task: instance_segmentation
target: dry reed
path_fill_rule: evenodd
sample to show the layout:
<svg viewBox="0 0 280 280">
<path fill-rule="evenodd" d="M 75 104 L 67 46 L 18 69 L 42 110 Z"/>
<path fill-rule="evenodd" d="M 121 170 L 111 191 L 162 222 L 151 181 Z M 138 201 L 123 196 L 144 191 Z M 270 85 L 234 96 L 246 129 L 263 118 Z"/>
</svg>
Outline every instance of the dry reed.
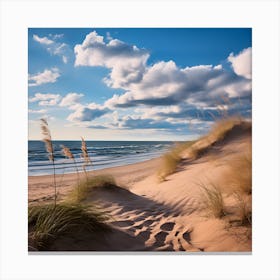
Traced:
<svg viewBox="0 0 280 280">
<path fill-rule="evenodd" d="M 45 144 L 46 151 L 48 152 L 48 157 L 51 162 L 52 162 L 53 168 L 53 173 L 54 191 L 54 204 L 56 207 L 57 196 L 57 192 L 56 175 L 56 171 L 54 157 L 54 149 L 51 135 L 48 123 L 46 119 L 42 118 L 41 121 L 41 131 L 43 135 L 44 136 L 43 141 Z"/>
<path fill-rule="evenodd" d="M 82 141 L 81 147 L 82 153 L 82 157 L 84 161 L 83 168 L 84 174 L 85 172 L 86 180 L 88 180 L 87 172 L 86 170 L 86 166 L 90 164 L 92 165 L 92 163 L 88 152 L 86 143 L 83 137 L 81 137 L 81 143 Z"/>
<path fill-rule="evenodd" d="M 223 197 L 219 187 L 212 183 L 210 183 L 207 185 L 203 183 L 200 183 L 199 186 L 201 190 L 201 193 L 202 201 L 205 207 L 209 212 L 210 214 L 216 218 L 220 218 L 226 215 L 225 211 L 224 210 L 225 207 Z"/>
<path fill-rule="evenodd" d="M 66 157 L 72 160 L 73 160 L 76 171 L 77 177 L 77 185 L 78 191 L 79 193 L 79 189 L 80 181 L 79 172 L 78 168 L 77 163 L 74 156 L 69 148 L 64 145 L 61 145 L 62 151 L 62 152 L 64 155 Z"/>
</svg>

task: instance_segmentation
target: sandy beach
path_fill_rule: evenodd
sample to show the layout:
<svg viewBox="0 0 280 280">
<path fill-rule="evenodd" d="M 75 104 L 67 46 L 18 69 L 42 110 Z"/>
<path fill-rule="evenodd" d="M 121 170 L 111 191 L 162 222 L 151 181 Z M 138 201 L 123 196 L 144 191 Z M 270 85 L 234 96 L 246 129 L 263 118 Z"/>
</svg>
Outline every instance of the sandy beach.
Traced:
<svg viewBox="0 0 280 280">
<path fill-rule="evenodd" d="M 174 173 L 168 176 L 162 182 L 158 178 L 157 173 L 162 162 L 161 158 L 154 159 L 135 164 L 105 169 L 91 172 L 90 175 L 110 174 L 115 178 L 117 186 L 110 188 L 96 188 L 86 199 L 85 203 L 97 205 L 110 216 L 110 225 L 113 231 L 103 234 L 91 235 L 72 232 L 60 237 L 53 242 L 48 250 L 61 251 L 75 250 L 80 251 L 178 251 L 199 252 L 203 251 L 222 252 L 250 252 L 252 248 L 251 239 L 251 226 L 244 225 L 237 222 L 240 208 L 234 192 L 229 188 L 231 163 L 251 149 L 251 128 L 245 127 L 231 131 L 223 141 L 209 146 L 206 152 L 200 157 L 192 160 L 187 150 L 182 153 L 182 160 Z M 200 185 L 211 183 L 220 186 L 227 215 L 221 218 L 213 217 L 207 213 L 202 196 Z M 29 177 L 29 205 L 33 204 L 52 201 L 53 197 L 52 176 L 35 176 Z M 77 174 L 67 174 L 57 176 L 59 196 L 57 200 L 63 200 L 76 183 Z M 251 205 L 251 195 L 243 194 L 242 198 L 246 205 Z M 201 139 L 201 146 L 205 140 Z"/>
</svg>

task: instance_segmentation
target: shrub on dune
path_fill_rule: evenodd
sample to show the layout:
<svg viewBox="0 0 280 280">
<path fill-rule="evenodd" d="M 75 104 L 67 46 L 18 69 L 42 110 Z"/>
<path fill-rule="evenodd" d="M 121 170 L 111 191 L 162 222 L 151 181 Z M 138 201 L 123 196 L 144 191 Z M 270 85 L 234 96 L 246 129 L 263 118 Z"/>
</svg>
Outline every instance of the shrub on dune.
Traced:
<svg viewBox="0 0 280 280">
<path fill-rule="evenodd" d="M 77 203 L 81 202 L 87 198 L 91 191 L 98 187 L 108 188 L 116 186 L 116 183 L 114 177 L 110 175 L 99 175 L 95 176 L 89 177 L 79 183 L 78 187 L 74 187 L 72 191 L 69 193 L 68 197 L 68 201 L 73 203 Z"/>
<path fill-rule="evenodd" d="M 28 210 L 28 225 L 30 229 L 30 236 L 39 250 L 47 247 L 50 242 L 62 234 L 69 233 L 74 230 L 86 230 L 92 232 L 104 231 L 109 229 L 105 223 L 106 217 L 101 213 L 87 206 L 76 204 L 57 204 L 56 206 L 48 204 L 46 205 L 30 206 Z"/>
</svg>

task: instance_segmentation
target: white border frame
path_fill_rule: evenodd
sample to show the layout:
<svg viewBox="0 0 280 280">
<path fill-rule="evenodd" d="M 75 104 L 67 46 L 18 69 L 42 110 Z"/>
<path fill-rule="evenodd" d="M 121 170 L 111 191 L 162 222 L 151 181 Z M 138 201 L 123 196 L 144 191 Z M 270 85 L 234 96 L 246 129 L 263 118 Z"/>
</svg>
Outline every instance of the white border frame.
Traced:
<svg viewBox="0 0 280 280">
<path fill-rule="evenodd" d="M 275 0 L 214 1 L 210 0 L 200 1 L 91 1 L 25 1 L 1 0 L 1 6 L 1 163 L 1 176 L 0 211 L 1 223 L 0 250 L 0 279 L 9 279 L 149 279 L 280 279 L 279 265 L 280 261 L 279 254 L 279 142 L 279 48 L 279 2 Z M 247 255 L 165 255 L 51 255 L 28 255 L 27 249 L 27 105 L 27 27 L 253 27 L 253 207 L 253 255 Z"/>
</svg>

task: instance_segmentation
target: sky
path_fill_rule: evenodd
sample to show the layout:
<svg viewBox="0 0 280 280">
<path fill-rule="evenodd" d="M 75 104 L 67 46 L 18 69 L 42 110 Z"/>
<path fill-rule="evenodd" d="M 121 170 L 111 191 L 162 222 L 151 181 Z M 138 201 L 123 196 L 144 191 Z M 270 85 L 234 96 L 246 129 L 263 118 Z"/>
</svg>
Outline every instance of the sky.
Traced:
<svg viewBox="0 0 280 280">
<path fill-rule="evenodd" d="M 174 141 L 194 139 L 207 132 L 215 120 L 221 118 L 224 114 L 233 115 L 237 114 L 250 119 L 252 107 L 252 88 L 251 73 L 252 41 L 250 28 L 30 28 L 28 32 L 28 94 L 29 140 L 38 140 L 42 138 L 40 131 L 40 119 L 45 118 L 48 122 L 54 140 L 78 140 L 82 136 L 88 140 L 137 140 Z"/>
</svg>

